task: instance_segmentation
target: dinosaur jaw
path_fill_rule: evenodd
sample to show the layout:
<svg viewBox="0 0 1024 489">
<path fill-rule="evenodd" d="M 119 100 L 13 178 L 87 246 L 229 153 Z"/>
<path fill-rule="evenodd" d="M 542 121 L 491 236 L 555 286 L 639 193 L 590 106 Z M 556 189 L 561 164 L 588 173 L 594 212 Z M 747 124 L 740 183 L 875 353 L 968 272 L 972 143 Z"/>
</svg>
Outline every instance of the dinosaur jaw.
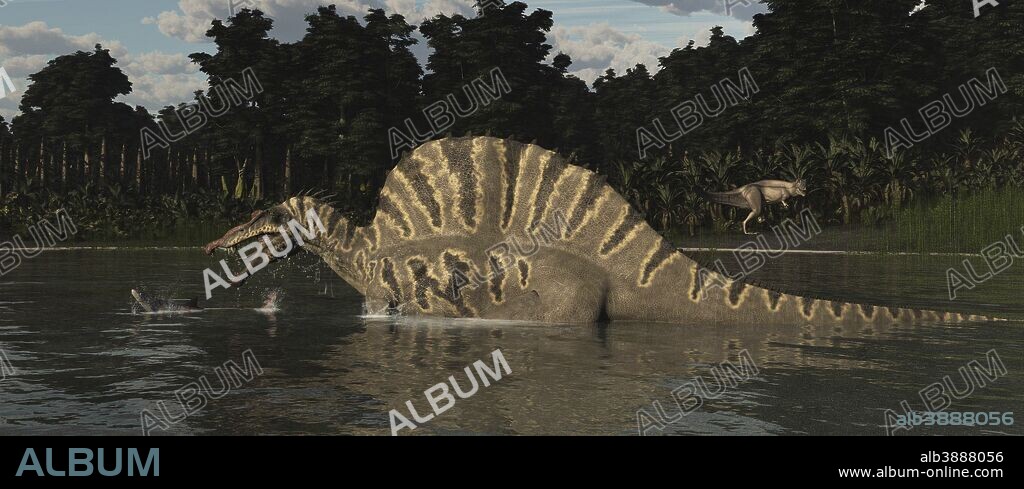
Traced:
<svg viewBox="0 0 1024 489">
<path fill-rule="evenodd" d="M 272 213 L 267 211 L 255 211 L 248 222 L 229 230 L 221 237 L 204 246 L 204 254 L 211 255 L 218 249 L 238 252 L 256 243 L 255 249 L 246 251 L 248 256 L 253 257 L 261 254 L 266 257 L 265 265 L 258 267 L 261 269 L 273 262 L 290 257 L 299 252 L 302 248 L 295 245 L 282 234 L 282 226 L 278 224 Z M 232 281 L 232 286 L 239 286 L 255 272 L 250 272 L 246 279 Z M 270 247 L 278 253 L 271 252 Z"/>
<path fill-rule="evenodd" d="M 350 261 L 355 251 L 351 248 L 343 249 L 336 236 L 344 236 L 350 223 L 342 217 L 336 216 L 331 219 L 324 217 L 333 215 L 333 209 L 309 197 L 293 197 L 278 205 L 263 211 L 255 211 L 248 221 L 227 231 L 223 236 L 205 245 L 203 249 L 208 256 L 219 250 L 234 251 L 250 264 L 262 270 L 267 264 L 291 257 L 301 251 L 307 251 L 325 261 L 342 278 L 359 290 L 363 290 L 362 278 L 358 270 Z M 310 217 L 310 212 L 317 212 L 316 216 Z M 267 257 L 265 265 L 263 260 L 260 255 Z M 251 270 L 248 277 L 256 272 Z"/>
<path fill-rule="evenodd" d="M 230 229 L 221 237 L 209 243 L 204 246 L 204 254 L 211 255 L 218 249 L 230 249 L 252 238 L 255 238 L 264 233 L 258 232 L 266 225 L 261 225 L 257 222 L 263 218 L 261 211 L 257 211 L 252 214 L 249 221 Z"/>
<path fill-rule="evenodd" d="M 211 256 L 218 249 L 236 251 L 241 248 L 260 241 L 266 236 L 272 237 L 277 234 L 276 230 L 261 228 L 253 230 L 247 230 L 243 232 L 231 232 L 220 238 L 211 242 L 204 246 L 204 253 Z"/>
</svg>

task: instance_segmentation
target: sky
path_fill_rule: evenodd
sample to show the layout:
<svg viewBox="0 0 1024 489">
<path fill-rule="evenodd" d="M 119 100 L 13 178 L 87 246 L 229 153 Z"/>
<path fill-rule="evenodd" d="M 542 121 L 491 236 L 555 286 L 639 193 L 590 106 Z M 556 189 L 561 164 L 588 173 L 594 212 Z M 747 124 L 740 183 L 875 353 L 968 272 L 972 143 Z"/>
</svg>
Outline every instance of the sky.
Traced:
<svg viewBox="0 0 1024 489">
<path fill-rule="evenodd" d="M 474 16 L 473 0 L 0 0 L 0 66 L 7 72 L 16 89 L 0 99 L 0 114 L 8 121 L 18 113 L 17 105 L 28 82 L 26 77 L 44 67 L 52 58 L 79 50 L 90 51 L 97 42 L 109 49 L 133 84 L 133 93 L 118 99 L 128 104 L 143 106 L 154 112 L 162 107 L 190 100 L 194 91 L 207 88 L 204 77 L 186 55 L 195 52 L 213 52 L 214 46 L 203 36 L 213 18 L 226 18 L 231 8 L 258 7 L 276 21 L 272 36 L 288 43 L 300 39 L 305 29 L 304 16 L 320 5 L 336 4 L 340 13 L 362 17 L 368 8 L 383 8 L 390 13 L 401 13 L 412 25 L 441 13 Z M 529 12 L 539 8 L 553 12 L 554 25 L 547 42 L 553 46 L 552 55 L 563 51 L 574 59 L 570 71 L 590 83 L 609 67 L 621 72 L 641 62 L 656 72 L 657 59 L 692 40 L 698 45 L 706 45 L 711 27 L 721 25 L 727 34 L 740 39 L 753 33 L 752 16 L 765 9 L 755 0 L 528 0 Z M 415 52 L 423 64 L 428 51 L 422 42 Z"/>
</svg>

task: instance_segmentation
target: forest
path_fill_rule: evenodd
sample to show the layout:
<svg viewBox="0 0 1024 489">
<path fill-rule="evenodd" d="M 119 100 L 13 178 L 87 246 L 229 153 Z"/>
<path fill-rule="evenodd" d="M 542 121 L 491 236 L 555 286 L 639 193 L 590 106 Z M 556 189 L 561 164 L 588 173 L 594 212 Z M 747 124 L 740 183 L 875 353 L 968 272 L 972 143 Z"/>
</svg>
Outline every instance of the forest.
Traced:
<svg viewBox="0 0 1024 489">
<path fill-rule="evenodd" d="M 762 178 L 806 179 L 811 191 L 788 214 L 809 207 L 825 225 L 878 225 L 900 219 L 917 207 L 956 208 L 957 202 L 1024 210 L 1024 2 L 1012 1 L 986 8 L 975 18 L 971 0 L 930 0 L 918 10 L 919 0 L 764 0 L 768 12 L 754 17 L 754 34 L 739 41 L 715 27 L 706 46 L 679 46 L 653 66 L 637 65 L 620 73 L 610 69 L 591 84 L 570 74 L 573 60 L 548 44 L 553 13 L 519 2 L 479 1 L 476 17 L 438 15 L 417 26 L 381 10 L 369 10 L 363 18 L 341 16 L 332 5 L 308 14 L 306 36 L 291 44 L 269 37 L 273 21 L 257 10 L 242 10 L 226 21 L 214 20 L 207 33 L 217 51 L 189 55 L 208 79 L 210 89 L 155 113 L 115 101 L 133 86 L 104 47 L 58 56 L 32 76 L 13 121 L 0 120 L 0 234 L 17 230 L 64 207 L 87 238 L 158 238 L 191 223 L 223 223 L 302 191 L 330 193 L 337 206 L 361 221 L 373 215 L 379 188 L 395 162 L 392 128 L 432 127 L 423 110 L 442 100 L 469 105 L 474 80 L 491 80 L 498 69 L 509 89 L 431 136 L 491 135 L 539 144 L 603 175 L 659 230 L 687 235 L 731 229 L 746 215 L 703 202 L 695 190 L 722 191 Z M 690 100 L 703 114 L 701 123 L 675 135 L 678 107 Z M 741 81 L 740 72 L 757 84 L 743 99 L 727 99 L 723 80 Z M 431 49 L 423 67 L 412 52 L 417 29 Z M 260 85 L 237 97 L 246 72 Z M 175 135 L 167 144 L 153 145 L 153 135 Z"/>
</svg>

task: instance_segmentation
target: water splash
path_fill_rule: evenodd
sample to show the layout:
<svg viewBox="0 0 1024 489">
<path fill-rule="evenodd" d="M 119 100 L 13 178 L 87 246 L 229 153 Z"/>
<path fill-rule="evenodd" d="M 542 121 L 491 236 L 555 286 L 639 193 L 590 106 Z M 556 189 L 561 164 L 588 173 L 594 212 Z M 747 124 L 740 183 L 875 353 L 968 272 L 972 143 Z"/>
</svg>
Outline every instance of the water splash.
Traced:
<svg viewBox="0 0 1024 489">
<path fill-rule="evenodd" d="M 265 313 L 273 313 L 280 310 L 281 296 L 281 289 L 273 289 L 267 293 L 263 306 L 261 308 L 257 308 L 257 311 Z"/>
<path fill-rule="evenodd" d="M 390 307 L 389 305 L 385 305 L 378 309 L 372 309 L 369 303 L 364 301 L 362 307 L 363 313 L 357 317 L 364 319 L 393 319 L 402 316 L 402 311 L 404 304 L 400 304 L 397 308 Z"/>
</svg>

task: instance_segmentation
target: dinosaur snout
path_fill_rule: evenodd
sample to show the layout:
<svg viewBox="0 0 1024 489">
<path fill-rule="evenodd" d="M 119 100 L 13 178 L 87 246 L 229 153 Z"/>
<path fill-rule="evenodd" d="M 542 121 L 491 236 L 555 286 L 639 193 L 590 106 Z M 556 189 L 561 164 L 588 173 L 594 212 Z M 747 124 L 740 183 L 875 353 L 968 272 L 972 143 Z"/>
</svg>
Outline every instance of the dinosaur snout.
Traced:
<svg viewBox="0 0 1024 489">
<path fill-rule="evenodd" d="M 204 246 L 204 253 L 207 255 L 212 255 L 215 250 L 221 246 L 222 239 L 218 239 L 211 242 Z"/>
<path fill-rule="evenodd" d="M 246 223 L 236 226 L 229 230 L 220 238 L 211 242 L 204 246 L 204 253 L 207 255 L 211 255 L 216 249 L 232 243 L 231 237 L 247 229 L 263 215 L 263 211 L 258 210 L 253 212 L 250 218 Z"/>
</svg>

